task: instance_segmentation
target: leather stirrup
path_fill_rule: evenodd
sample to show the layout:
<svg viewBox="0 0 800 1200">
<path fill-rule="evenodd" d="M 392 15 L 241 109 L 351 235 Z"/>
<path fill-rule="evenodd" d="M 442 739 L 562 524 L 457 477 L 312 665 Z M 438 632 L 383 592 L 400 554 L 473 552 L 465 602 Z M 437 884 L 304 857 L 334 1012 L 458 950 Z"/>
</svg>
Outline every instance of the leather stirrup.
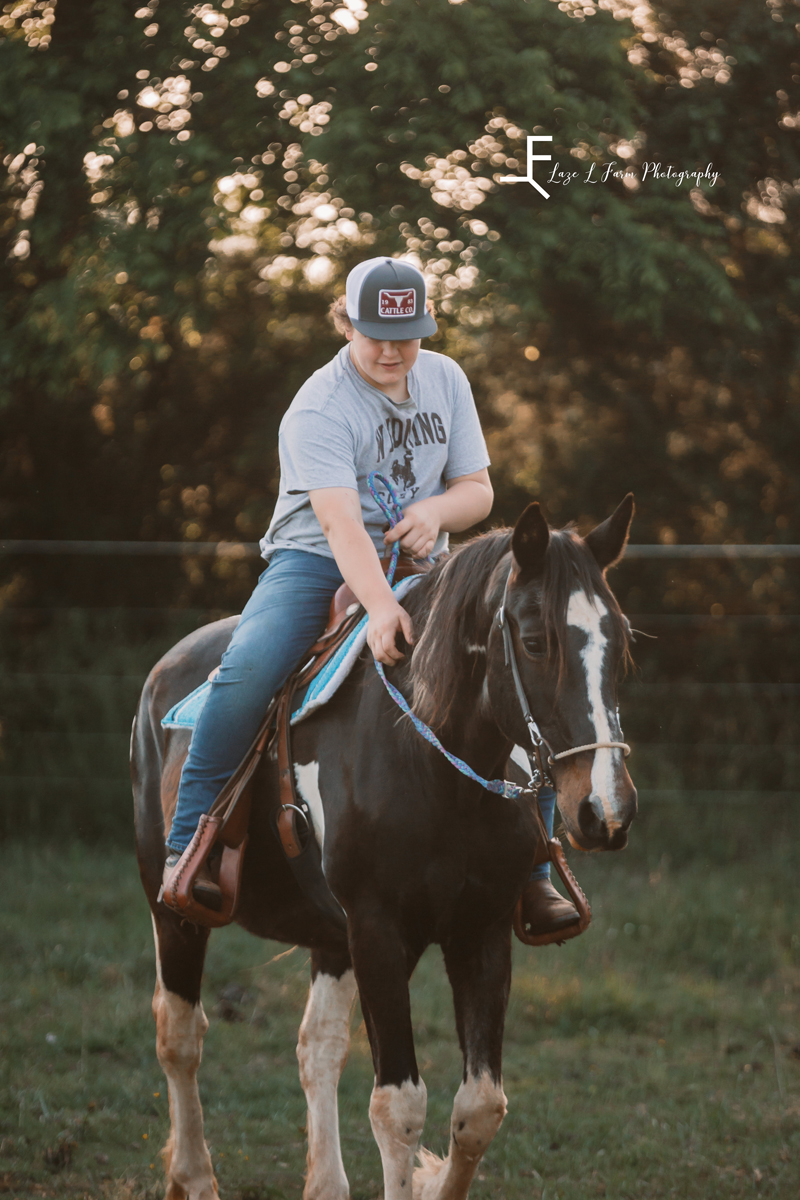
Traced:
<svg viewBox="0 0 800 1200">
<path fill-rule="evenodd" d="M 246 834 L 237 847 L 223 846 L 219 872 L 219 884 L 222 901 L 220 910 L 213 910 L 195 899 L 193 893 L 198 873 L 221 834 L 222 819 L 203 813 L 191 842 L 174 868 L 167 887 L 162 889 L 160 897 L 169 908 L 194 923 L 211 928 L 224 926 L 231 922 L 237 906 L 244 851 L 247 839 Z"/>
<path fill-rule="evenodd" d="M 537 794 L 534 805 L 539 827 L 540 838 L 547 851 L 547 857 L 556 869 L 570 898 L 578 911 L 579 921 L 564 928 L 547 933 L 534 935 L 525 930 L 522 913 L 522 896 L 518 899 L 513 916 L 513 928 L 518 939 L 526 945 L 533 946 L 541 946 L 555 943 L 559 945 L 583 933 L 591 922 L 591 910 L 588 900 L 568 864 L 560 840 L 549 836 L 539 807 Z"/>
</svg>

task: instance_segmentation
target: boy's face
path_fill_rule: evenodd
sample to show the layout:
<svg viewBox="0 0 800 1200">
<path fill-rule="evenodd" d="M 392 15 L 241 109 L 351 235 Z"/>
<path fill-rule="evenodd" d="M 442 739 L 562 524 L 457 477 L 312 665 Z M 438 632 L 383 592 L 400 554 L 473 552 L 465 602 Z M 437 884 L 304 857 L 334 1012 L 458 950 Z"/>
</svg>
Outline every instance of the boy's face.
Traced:
<svg viewBox="0 0 800 1200">
<path fill-rule="evenodd" d="M 402 383 L 418 357 L 421 338 L 396 341 L 372 339 L 352 329 L 345 335 L 351 344 L 350 353 L 354 364 L 362 377 L 381 391 L 392 390 Z"/>
</svg>

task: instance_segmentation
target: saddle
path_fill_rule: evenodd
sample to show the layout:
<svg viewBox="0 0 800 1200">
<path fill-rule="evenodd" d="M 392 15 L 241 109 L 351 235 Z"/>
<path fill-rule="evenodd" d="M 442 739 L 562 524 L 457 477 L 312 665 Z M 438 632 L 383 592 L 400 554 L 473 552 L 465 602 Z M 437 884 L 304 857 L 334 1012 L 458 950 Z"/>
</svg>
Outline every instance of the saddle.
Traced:
<svg viewBox="0 0 800 1200">
<path fill-rule="evenodd" d="M 238 901 L 244 854 L 247 842 L 253 778 L 264 755 L 277 743 L 280 805 L 272 815 L 273 826 L 286 859 L 303 892 L 328 919 L 345 930 L 346 916 L 329 890 L 322 871 L 320 851 L 312 827 L 309 807 L 296 793 L 292 761 L 290 716 L 294 694 L 313 680 L 364 616 L 363 608 L 347 584 L 342 584 L 332 598 L 327 627 L 309 651 L 309 658 L 290 677 L 270 703 L 254 739 L 237 768 L 207 813 L 202 815 L 195 833 L 171 877 L 169 890 L 160 897 L 174 911 L 197 924 L 212 928 L 221 927 L 233 921 Z M 192 892 L 203 864 L 220 889 L 222 900 L 220 908 L 212 909 L 198 901 Z M 400 556 L 395 573 L 395 581 L 429 570 L 429 563 Z M 390 557 L 388 553 L 383 561 L 384 571 L 388 571 Z"/>
</svg>

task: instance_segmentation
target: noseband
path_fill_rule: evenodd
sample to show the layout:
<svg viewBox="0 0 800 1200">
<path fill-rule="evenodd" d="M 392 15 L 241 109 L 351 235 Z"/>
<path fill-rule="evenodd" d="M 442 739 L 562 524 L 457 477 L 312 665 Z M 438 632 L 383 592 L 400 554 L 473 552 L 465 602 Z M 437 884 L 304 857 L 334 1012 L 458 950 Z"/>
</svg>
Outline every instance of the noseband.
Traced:
<svg viewBox="0 0 800 1200">
<path fill-rule="evenodd" d="M 548 742 L 544 737 L 531 713 L 529 704 L 520 675 L 510 627 L 505 612 L 512 573 L 510 569 L 505 584 L 501 604 L 494 619 L 502 633 L 506 666 L 510 667 L 517 697 L 529 734 L 542 778 L 544 774 L 542 758 L 542 747 L 547 748 L 547 765 L 554 765 L 556 761 L 587 751 L 603 748 L 622 749 L 626 758 L 630 753 L 630 745 L 621 741 L 596 742 L 582 745 L 554 754 Z"/>
</svg>

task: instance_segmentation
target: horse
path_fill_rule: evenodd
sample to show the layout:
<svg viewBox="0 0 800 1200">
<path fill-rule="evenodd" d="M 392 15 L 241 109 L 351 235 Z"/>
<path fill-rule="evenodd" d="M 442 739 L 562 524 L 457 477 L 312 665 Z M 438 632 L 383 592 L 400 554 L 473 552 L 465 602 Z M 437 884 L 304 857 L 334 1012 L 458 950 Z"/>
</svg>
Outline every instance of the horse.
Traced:
<svg viewBox="0 0 800 1200">
<path fill-rule="evenodd" d="M 351 1005 L 359 995 L 376 1072 L 368 1113 L 382 1160 L 386 1200 L 465 1200 L 477 1167 L 507 1112 L 502 1083 L 502 1041 L 511 977 L 512 913 L 530 873 L 538 836 L 531 798 L 495 795 L 460 772 L 401 715 L 366 651 L 333 699 L 294 730 L 294 769 L 298 790 L 310 807 L 328 886 L 346 914 L 346 928 L 320 912 L 294 882 L 269 819 L 279 802 L 276 762 L 266 755 L 257 771 L 236 921 L 252 934 L 311 949 L 311 983 L 297 1047 L 301 1083 L 307 1100 L 308 1156 L 304 1200 L 348 1200 L 349 1188 L 341 1156 L 337 1107 L 337 1083 L 347 1056 Z M 636 810 L 636 793 L 624 763 L 616 704 L 616 674 L 628 654 L 629 629 L 604 575 L 623 553 L 633 512 L 630 495 L 610 517 L 581 539 L 572 527 L 551 531 L 537 504 L 528 505 L 513 528 L 480 534 L 437 562 L 403 598 L 415 631 L 415 644 L 387 675 L 448 748 L 484 777 L 503 772 L 515 747 L 530 747 L 529 733 L 509 666 L 502 624 L 511 638 L 518 680 L 549 749 L 561 816 L 571 845 L 586 851 L 622 849 Z M 219 1195 L 204 1130 L 196 1079 L 207 1022 L 199 995 L 209 930 L 183 920 L 158 900 L 168 830 L 189 738 L 187 732 L 161 729 L 161 717 L 217 665 L 238 618 L 231 617 L 197 630 L 167 653 L 146 680 L 134 724 L 131 755 L 138 862 L 152 915 L 158 972 L 153 1001 L 158 1056 L 169 1086 L 171 1129 L 163 1154 L 169 1200 L 213 1200 Z M 415 1059 L 408 983 L 419 957 L 431 943 L 441 947 L 452 991 L 464 1073 L 453 1104 L 449 1150 L 444 1160 L 418 1148 L 426 1112 L 426 1090 Z"/>
</svg>

